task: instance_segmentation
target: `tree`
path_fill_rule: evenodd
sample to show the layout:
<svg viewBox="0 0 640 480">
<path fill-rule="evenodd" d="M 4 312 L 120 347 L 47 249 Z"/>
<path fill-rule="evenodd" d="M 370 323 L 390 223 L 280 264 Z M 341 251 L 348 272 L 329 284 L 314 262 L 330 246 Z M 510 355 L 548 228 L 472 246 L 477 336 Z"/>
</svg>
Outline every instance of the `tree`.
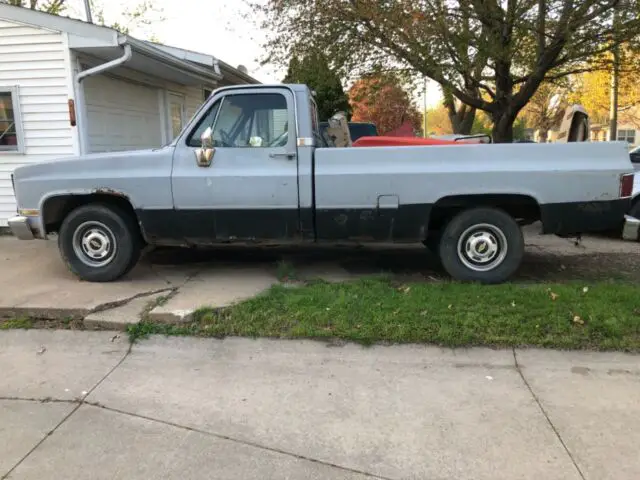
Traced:
<svg viewBox="0 0 640 480">
<path fill-rule="evenodd" d="M 448 111 L 444 104 L 441 104 L 436 107 L 427 110 L 426 114 L 427 122 L 427 136 L 442 135 L 454 133 L 450 120 Z"/>
<path fill-rule="evenodd" d="M 112 22 L 108 22 L 105 20 L 103 3 L 98 2 L 94 0 L 90 0 L 90 3 L 94 19 L 98 24 L 107 26 L 115 29 L 124 34 L 128 34 L 133 28 L 147 27 L 155 22 L 164 20 L 161 15 L 162 10 L 156 6 L 151 0 L 144 0 L 125 7 L 119 13 L 119 20 Z M 79 12 L 74 11 L 69 5 L 67 0 L 4 0 L 10 5 L 22 7 L 57 15 L 66 14 L 73 17 L 85 18 L 84 8 Z"/>
<path fill-rule="evenodd" d="M 608 69 L 588 72 L 575 77 L 571 91 L 568 95 L 570 103 L 578 103 L 584 106 L 593 122 L 604 123 L 608 120 L 611 97 L 610 93 L 612 77 L 612 71 Z M 637 85 L 638 74 L 640 70 L 636 64 L 636 56 L 628 49 L 621 49 L 621 63 L 618 87 L 618 111 L 623 115 L 640 105 L 640 90 Z M 607 56 L 604 61 L 609 60 L 611 56 Z"/>
<path fill-rule="evenodd" d="M 640 34 L 639 0 L 471 0 L 467 1 L 423 0 L 389 0 L 381 1 L 359 0 L 265 0 L 254 6 L 263 12 L 264 25 L 270 33 L 266 45 L 269 55 L 267 60 L 278 61 L 296 43 L 303 42 L 321 49 L 348 72 L 366 69 L 375 62 L 408 68 L 439 83 L 443 89 L 469 107 L 486 112 L 492 119 L 494 140 L 507 143 L 513 136 L 513 125 L 519 114 L 544 81 L 549 81 L 594 68 L 587 61 Z M 619 13 L 614 36 L 612 17 L 614 9 Z"/>
<path fill-rule="evenodd" d="M 65 10 L 66 6 L 66 0 L 44 0 L 46 1 L 38 0 L 7 0 L 7 3 L 10 5 L 22 7 L 29 8 L 33 10 L 38 10 L 53 14 L 59 15 Z"/>
<path fill-rule="evenodd" d="M 396 74 L 388 72 L 374 71 L 357 80 L 348 92 L 353 112 L 352 120 L 356 122 L 371 122 L 376 125 L 379 133 L 383 135 L 401 126 L 405 121 L 410 121 L 415 130 L 421 130 L 421 116 L 413 104 L 408 93 L 402 87 L 401 81 Z"/>
<path fill-rule="evenodd" d="M 326 56 L 321 52 L 316 50 L 308 53 L 300 58 L 294 54 L 291 58 L 283 83 L 300 83 L 308 85 L 315 93 L 315 99 L 318 109 L 318 116 L 321 121 L 325 121 L 338 111 L 343 111 L 350 115 L 349 99 L 343 88 L 340 78 L 330 67 Z"/>
</svg>

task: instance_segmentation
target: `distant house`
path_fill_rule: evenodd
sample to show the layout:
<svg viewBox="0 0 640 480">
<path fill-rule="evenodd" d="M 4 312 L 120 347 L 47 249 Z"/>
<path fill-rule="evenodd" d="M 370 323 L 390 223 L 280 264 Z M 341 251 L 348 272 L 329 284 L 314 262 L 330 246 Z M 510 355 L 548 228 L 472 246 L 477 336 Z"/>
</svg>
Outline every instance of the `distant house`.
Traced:
<svg viewBox="0 0 640 480">
<path fill-rule="evenodd" d="M 640 106 L 635 106 L 618 112 L 617 135 L 616 141 L 625 141 L 629 143 L 630 148 L 640 145 Z M 590 129 L 590 137 L 591 141 L 606 141 L 610 140 L 609 127 L 609 123 L 592 123 Z"/>
<path fill-rule="evenodd" d="M 33 162 L 87 153 L 156 147 L 173 139 L 207 96 L 218 86 L 257 83 L 243 68 L 237 69 L 209 55 L 139 40 L 106 27 L 0 3 L 0 226 L 6 226 L 6 219 L 14 214 L 16 209 L 10 175 L 16 167 Z"/>
</svg>

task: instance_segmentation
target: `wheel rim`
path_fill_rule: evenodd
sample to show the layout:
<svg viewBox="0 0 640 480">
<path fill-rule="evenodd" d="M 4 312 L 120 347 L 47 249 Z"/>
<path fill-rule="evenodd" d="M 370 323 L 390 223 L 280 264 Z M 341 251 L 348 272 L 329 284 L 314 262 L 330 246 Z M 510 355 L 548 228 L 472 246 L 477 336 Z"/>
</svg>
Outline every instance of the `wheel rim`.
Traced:
<svg viewBox="0 0 640 480">
<path fill-rule="evenodd" d="M 117 243 L 114 235 L 111 229 L 104 224 L 96 221 L 89 221 L 78 226 L 74 233 L 72 241 L 74 251 L 78 259 L 86 265 L 90 267 L 97 268 L 102 267 L 108 264 L 114 259 L 117 249 Z"/>
<path fill-rule="evenodd" d="M 460 260 L 466 267 L 474 271 L 483 272 L 491 270 L 500 265 L 504 260 L 507 254 L 508 249 L 506 237 L 502 230 L 494 225 L 488 224 L 476 224 L 466 229 L 459 237 L 457 248 L 457 253 Z"/>
</svg>

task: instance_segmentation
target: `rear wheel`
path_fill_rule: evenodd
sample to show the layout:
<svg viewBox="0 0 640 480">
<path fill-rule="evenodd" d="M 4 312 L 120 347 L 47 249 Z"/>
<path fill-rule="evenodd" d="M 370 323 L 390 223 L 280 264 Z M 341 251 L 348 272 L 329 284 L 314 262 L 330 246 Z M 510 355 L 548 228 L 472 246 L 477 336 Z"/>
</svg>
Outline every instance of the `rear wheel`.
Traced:
<svg viewBox="0 0 640 480">
<path fill-rule="evenodd" d="M 63 259 L 71 271 L 83 280 L 95 282 L 106 282 L 116 280 L 130 271 L 139 259 L 141 248 L 141 243 L 137 226 L 131 216 L 118 207 L 102 204 L 89 204 L 78 208 L 69 213 L 62 223 L 59 233 L 58 244 Z"/>
<path fill-rule="evenodd" d="M 440 244 L 439 253 L 443 267 L 454 279 L 462 281 L 472 281 L 490 284 L 501 283 L 507 280 L 520 266 L 524 251 L 524 241 L 522 232 L 516 221 L 504 211 L 493 208 L 474 208 L 460 213 L 451 220 L 444 229 Z"/>
</svg>

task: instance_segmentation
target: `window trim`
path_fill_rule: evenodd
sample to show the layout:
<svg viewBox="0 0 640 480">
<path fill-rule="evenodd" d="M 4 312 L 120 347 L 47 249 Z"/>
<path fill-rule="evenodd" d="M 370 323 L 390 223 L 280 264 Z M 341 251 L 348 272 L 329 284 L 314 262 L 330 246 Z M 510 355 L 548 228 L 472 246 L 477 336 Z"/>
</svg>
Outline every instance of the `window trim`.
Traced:
<svg viewBox="0 0 640 480">
<path fill-rule="evenodd" d="M 19 93 L 19 88 L 17 85 L 7 86 L 0 85 L 0 93 L 9 93 L 11 97 L 17 141 L 17 149 L 6 149 L 0 148 L 0 155 L 11 154 L 25 154 L 24 135 L 22 121 L 22 116 L 20 108 Z"/>
</svg>

